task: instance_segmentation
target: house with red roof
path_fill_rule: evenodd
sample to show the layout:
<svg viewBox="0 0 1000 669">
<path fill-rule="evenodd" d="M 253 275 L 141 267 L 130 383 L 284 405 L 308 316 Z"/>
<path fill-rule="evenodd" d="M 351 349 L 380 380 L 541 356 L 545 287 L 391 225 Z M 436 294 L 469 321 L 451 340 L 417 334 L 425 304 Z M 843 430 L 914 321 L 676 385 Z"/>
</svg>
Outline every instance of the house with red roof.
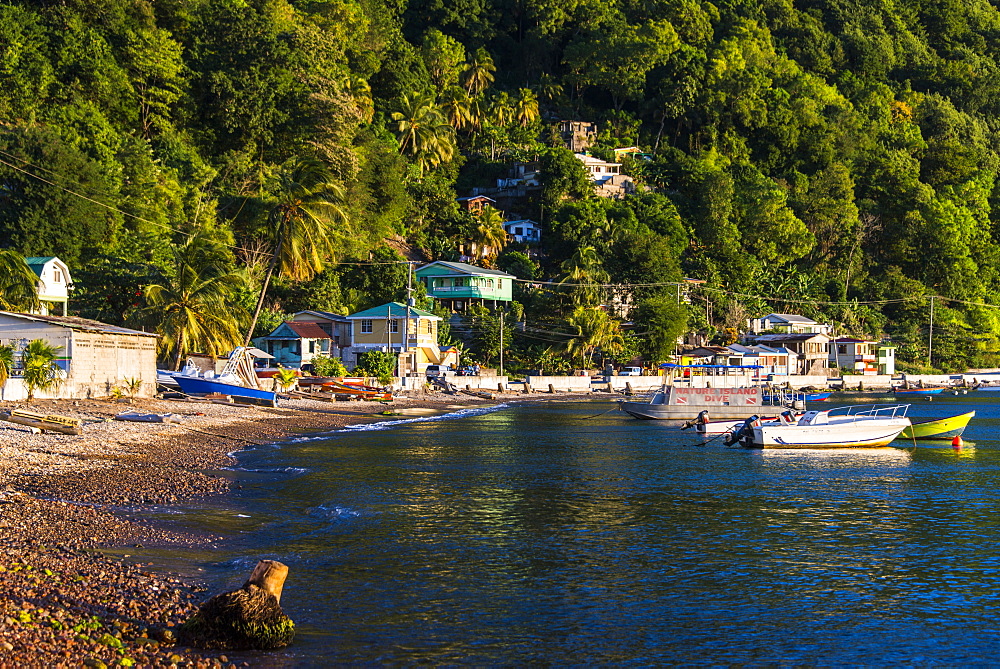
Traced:
<svg viewBox="0 0 1000 669">
<path fill-rule="evenodd" d="M 313 358 L 320 355 L 325 356 L 338 355 L 337 351 L 333 350 L 333 337 L 316 322 L 297 322 L 292 321 L 282 323 L 269 335 L 254 340 L 255 345 L 274 357 L 273 363 L 284 367 L 299 368 L 311 364 Z"/>
</svg>

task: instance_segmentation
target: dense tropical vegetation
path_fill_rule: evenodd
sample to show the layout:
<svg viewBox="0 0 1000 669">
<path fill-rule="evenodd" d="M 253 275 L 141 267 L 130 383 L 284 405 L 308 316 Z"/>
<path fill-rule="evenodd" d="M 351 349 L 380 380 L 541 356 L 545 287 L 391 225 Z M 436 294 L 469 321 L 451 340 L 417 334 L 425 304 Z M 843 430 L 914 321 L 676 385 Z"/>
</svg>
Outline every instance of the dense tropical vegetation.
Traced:
<svg viewBox="0 0 1000 669">
<path fill-rule="evenodd" d="M 73 312 L 119 324 L 150 323 L 166 334 L 164 356 L 241 341 L 248 328 L 259 334 L 298 308 L 352 311 L 402 297 L 408 271 L 396 249 L 427 259 L 456 258 L 461 251 L 534 282 L 519 285 L 509 322 L 524 321 L 505 348 L 508 364 L 552 367 L 640 351 L 655 359 L 670 353 L 676 335 L 690 329 L 725 343 L 754 315 L 791 311 L 834 323 L 838 333 L 893 338 L 911 366 L 926 363 L 930 296 L 935 295 L 933 365 L 942 369 L 995 366 L 1000 348 L 1000 196 L 996 182 L 1000 164 L 1000 10 L 983 0 L 775 0 L 550 2 L 546 0 L 404 0 L 69 0 L 42 2 L 7 0 L 0 13 L 0 308 L 25 308 L 25 274 L 4 251 L 62 258 L 74 274 Z M 473 217 L 454 200 L 503 176 L 514 161 L 538 161 L 543 186 L 515 213 L 542 222 L 543 239 L 534 256 L 503 240 L 495 214 Z M 620 200 L 596 198 L 581 166 L 553 132 L 557 119 L 596 120 L 601 131 L 593 153 L 608 160 L 614 147 L 638 145 L 649 158 L 626 161 L 643 192 Z M 475 313 L 466 328 L 468 353 L 484 363 L 495 356 L 493 315 Z M 685 276 L 706 280 L 682 300 L 675 284 Z"/>
</svg>

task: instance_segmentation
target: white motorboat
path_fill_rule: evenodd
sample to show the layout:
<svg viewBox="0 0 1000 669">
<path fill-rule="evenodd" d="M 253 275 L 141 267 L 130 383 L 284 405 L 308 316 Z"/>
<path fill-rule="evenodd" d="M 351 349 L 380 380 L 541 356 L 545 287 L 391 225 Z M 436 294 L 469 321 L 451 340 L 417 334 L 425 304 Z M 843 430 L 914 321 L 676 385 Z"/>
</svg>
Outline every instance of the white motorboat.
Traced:
<svg viewBox="0 0 1000 669">
<path fill-rule="evenodd" d="M 825 411 L 808 411 L 798 416 L 785 412 L 778 420 L 768 421 L 753 417 L 744 421 L 743 425 L 726 437 L 726 444 L 738 443 L 748 448 L 789 448 L 812 449 L 839 448 L 869 448 L 886 446 L 911 424 L 906 414 L 910 404 L 897 405 L 866 405 L 843 407 Z"/>
</svg>

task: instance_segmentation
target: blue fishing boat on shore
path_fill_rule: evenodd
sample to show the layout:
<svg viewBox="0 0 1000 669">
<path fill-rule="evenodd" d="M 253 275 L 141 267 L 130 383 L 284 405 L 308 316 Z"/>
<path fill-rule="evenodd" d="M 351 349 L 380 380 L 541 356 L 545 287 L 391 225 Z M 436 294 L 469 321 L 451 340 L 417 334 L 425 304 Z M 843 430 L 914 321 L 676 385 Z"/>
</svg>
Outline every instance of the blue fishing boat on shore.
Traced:
<svg viewBox="0 0 1000 669">
<path fill-rule="evenodd" d="M 895 395 L 936 395 L 941 393 L 946 389 L 943 387 L 917 388 L 903 388 L 897 387 L 892 389 Z"/>
<path fill-rule="evenodd" d="M 223 382 L 217 380 L 179 375 L 174 377 L 184 394 L 208 394 L 217 393 L 255 404 L 260 404 L 273 407 L 277 407 L 277 393 Z"/>
</svg>

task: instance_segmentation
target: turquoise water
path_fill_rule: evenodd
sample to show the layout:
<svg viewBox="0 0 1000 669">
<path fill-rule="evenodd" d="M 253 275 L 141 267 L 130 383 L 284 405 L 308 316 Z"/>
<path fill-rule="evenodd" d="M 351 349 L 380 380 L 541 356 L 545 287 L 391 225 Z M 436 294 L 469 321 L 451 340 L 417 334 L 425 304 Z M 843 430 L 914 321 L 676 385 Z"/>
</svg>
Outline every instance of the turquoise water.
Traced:
<svg viewBox="0 0 1000 669">
<path fill-rule="evenodd" d="M 694 435 L 658 421 L 636 421 L 616 412 L 583 420 L 612 406 L 608 403 L 584 402 L 519 406 L 300 439 L 242 453 L 239 495 L 213 507 L 186 509 L 169 517 L 173 525 L 213 531 L 228 537 L 214 552 L 174 552 L 153 559 L 208 580 L 211 592 L 238 587 L 260 557 L 277 558 L 291 567 L 281 603 L 301 632 L 294 647 L 275 653 L 241 656 L 257 666 L 602 664 L 986 664 L 994 662 L 1000 601 L 1000 452 L 1000 396 L 945 397 L 912 406 L 914 419 L 978 410 L 962 451 L 946 445 L 860 451 L 748 451 L 727 449 L 718 440 L 703 446 Z"/>
</svg>

